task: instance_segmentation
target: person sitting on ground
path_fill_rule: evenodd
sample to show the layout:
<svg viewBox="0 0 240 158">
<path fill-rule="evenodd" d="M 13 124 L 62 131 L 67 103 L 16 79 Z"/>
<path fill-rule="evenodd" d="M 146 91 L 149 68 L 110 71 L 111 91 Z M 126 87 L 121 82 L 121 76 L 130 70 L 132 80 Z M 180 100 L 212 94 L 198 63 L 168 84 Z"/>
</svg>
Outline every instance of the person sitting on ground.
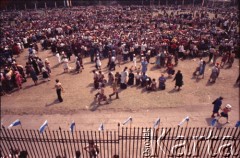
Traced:
<svg viewBox="0 0 240 158">
<path fill-rule="evenodd" d="M 164 74 L 162 74 L 160 78 L 159 76 L 159 88 L 160 90 L 164 90 L 166 86 L 165 87 L 166 77 L 165 79 Z"/>
</svg>

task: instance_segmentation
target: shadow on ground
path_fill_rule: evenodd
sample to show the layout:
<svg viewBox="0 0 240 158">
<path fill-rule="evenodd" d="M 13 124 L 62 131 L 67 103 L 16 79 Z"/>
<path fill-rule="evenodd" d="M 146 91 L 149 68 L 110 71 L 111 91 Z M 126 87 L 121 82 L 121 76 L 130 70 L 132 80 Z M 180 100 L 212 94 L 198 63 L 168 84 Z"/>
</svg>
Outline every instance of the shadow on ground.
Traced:
<svg viewBox="0 0 240 158">
<path fill-rule="evenodd" d="M 48 104 L 47 102 L 45 106 L 47 107 L 52 106 L 53 106 L 53 105 L 61 103 L 62 102 L 57 101 L 59 100 L 57 99 L 55 100 L 51 103 Z"/>
</svg>

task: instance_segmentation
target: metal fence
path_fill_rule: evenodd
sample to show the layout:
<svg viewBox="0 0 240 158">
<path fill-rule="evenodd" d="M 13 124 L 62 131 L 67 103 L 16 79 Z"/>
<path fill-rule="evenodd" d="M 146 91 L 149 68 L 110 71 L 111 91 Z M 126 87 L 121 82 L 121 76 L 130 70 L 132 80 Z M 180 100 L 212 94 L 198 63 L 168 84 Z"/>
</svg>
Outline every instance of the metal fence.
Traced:
<svg viewBox="0 0 240 158">
<path fill-rule="evenodd" d="M 93 140 L 99 151 L 98 158 L 111 158 L 115 155 L 119 155 L 120 158 L 164 157 L 234 157 L 239 157 L 240 147 L 240 128 L 184 128 L 180 127 L 172 128 L 160 128 L 156 129 L 148 128 L 128 128 L 119 126 L 117 131 L 74 131 L 72 134 L 70 131 L 58 130 L 50 130 L 46 129 L 42 134 L 37 130 L 15 129 L 7 129 L 3 128 L 1 129 L 0 146 L 1 155 L 8 155 L 17 149 L 21 151 L 27 151 L 28 157 L 35 158 L 54 158 L 58 156 L 69 158 L 74 157 L 77 150 L 81 152 L 81 158 L 89 158 L 89 152 L 83 149 L 88 146 L 89 140 Z"/>
</svg>

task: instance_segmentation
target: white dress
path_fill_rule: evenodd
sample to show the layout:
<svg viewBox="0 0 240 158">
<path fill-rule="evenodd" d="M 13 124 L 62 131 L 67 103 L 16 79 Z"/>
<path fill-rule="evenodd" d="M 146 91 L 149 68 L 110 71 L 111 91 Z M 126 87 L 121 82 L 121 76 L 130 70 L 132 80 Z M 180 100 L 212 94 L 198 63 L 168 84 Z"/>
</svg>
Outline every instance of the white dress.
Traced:
<svg viewBox="0 0 240 158">
<path fill-rule="evenodd" d="M 68 63 L 68 59 L 66 58 L 64 58 L 63 61 L 63 66 L 64 70 L 69 69 Z"/>
</svg>

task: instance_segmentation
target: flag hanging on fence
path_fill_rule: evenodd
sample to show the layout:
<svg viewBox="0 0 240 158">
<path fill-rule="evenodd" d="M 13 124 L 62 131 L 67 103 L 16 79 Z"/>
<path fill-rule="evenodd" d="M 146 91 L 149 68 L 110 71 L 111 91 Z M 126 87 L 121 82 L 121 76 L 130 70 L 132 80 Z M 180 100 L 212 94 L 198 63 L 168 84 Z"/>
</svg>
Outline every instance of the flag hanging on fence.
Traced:
<svg viewBox="0 0 240 158">
<path fill-rule="evenodd" d="M 39 130 L 41 132 L 39 133 L 43 133 L 45 129 L 48 125 L 48 121 L 46 120 L 42 125 Z"/>
<path fill-rule="evenodd" d="M 182 120 L 178 125 L 179 126 L 183 125 L 184 123 L 189 121 L 189 116 L 188 116 Z"/>
<path fill-rule="evenodd" d="M 75 122 L 73 120 L 70 126 L 70 130 L 72 134 L 75 126 Z"/>
<path fill-rule="evenodd" d="M 19 119 L 17 119 L 17 120 L 13 122 L 13 123 L 8 126 L 9 129 L 13 127 L 13 126 L 17 126 L 22 124 L 21 123 Z"/>
<path fill-rule="evenodd" d="M 157 127 L 160 123 L 160 118 L 158 118 L 155 122 L 153 128 L 157 128 Z"/>
<path fill-rule="evenodd" d="M 104 129 L 103 123 L 101 123 L 98 129 L 99 131 L 103 131 Z"/>
<path fill-rule="evenodd" d="M 213 120 L 212 118 L 211 125 L 212 127 L 215 126 L 216 122 L 217 124 L 217 119 L 215 117 Z"/>
<path fill-rule="evenodd" d="M 123 122 L 123 125 L 125 125 L 129 122 L 132 122 L 132 117 L 130 116 L 127 120 Z"/>
<path fill-rule="evenodd" d="M 235 126 L 235 127 L 239 128 L 237 127 L 240 127 L 240 121 L 238 121 Z"/>
</svg>

